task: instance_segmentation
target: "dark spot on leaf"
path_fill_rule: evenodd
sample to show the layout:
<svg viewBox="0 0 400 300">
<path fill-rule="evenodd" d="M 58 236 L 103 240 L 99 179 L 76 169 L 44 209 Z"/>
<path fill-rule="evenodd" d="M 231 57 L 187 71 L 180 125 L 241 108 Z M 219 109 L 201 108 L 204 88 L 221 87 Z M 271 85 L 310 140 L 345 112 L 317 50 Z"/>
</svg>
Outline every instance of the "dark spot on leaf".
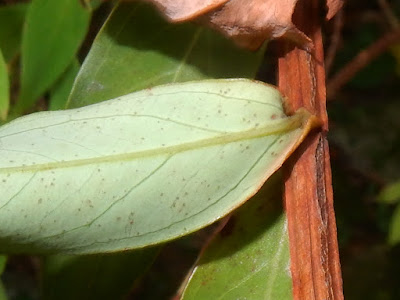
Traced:
<svg viewBox="0 0 400 300">
<path fill-rule="evenodd" d="M 277 115 L 276 114 L 272 114 L 270 118 L 271 120 L 275 120 L 277 117 Z"/>
</svg>

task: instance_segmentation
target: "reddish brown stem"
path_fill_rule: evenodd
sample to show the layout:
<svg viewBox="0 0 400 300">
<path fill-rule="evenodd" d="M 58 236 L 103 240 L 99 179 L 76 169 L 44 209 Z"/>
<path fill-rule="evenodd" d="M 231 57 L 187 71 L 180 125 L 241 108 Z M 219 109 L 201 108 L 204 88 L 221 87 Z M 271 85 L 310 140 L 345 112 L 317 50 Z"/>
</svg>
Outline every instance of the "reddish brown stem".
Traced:
<svg viewBox="0 0 400 300">
<path fill-rule="evenodd" d="M 393 31 L 387 33 L 382 37 L 371 45 L 366 49 L 362 51 L 352 60 L 333 76 L 333 78 L 329 80 L 327 87 L 329 100 L 333 98 L 335 94 L 361 70 L 384 52 L 391 46 L 396 43 L 400 41 L 400 28 Z"/>
<path fill-rule="evenodd" d="M 291 263 L 291 270 L 293 281 L 293 295 L 295 300 L 343 299 L 342 285 L 333 202 L 333 198 L 329 152 L 326 134 L 328 127 L 328 121 L 326 112 L 325 81 L 325 72 L 323 64 L 323 48 L 319 20 L 318 0 L 300 0 L 296 8 L 294 23 L 313 40 L 314 48 L 311 53 L 292 47 L 289 43 L 282 44 L 282 53 L 278 62 L 278 75 L 279 89 L 288 97 L 287 104 L 288 112 L 293 112 L 303 106 L 319 117 L 323 123 L 322 129 L 310 135 L 284 166 L 285 182 L 284 199 L 288 222 Z"/>
</svg>

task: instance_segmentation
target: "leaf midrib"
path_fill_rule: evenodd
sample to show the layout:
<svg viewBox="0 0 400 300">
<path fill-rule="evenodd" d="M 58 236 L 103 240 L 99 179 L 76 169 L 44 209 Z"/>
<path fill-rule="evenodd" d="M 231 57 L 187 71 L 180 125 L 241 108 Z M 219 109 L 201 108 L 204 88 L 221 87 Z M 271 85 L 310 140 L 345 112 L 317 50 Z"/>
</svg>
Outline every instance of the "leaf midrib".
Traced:
<svg viewBox="0 0 400 300">
<path fill-rule="evenodd" d="M 293 130 L 300 127 L 309 119 L 310 115 L 307 111 L 301 111 L 290 117 L 278 121 L 274 124 L 269 124 L 263 127 L 251 129 L 246 131 L 230 133 L 196 141 L 158 148 L 144 150 L 135 152 L 123 153 L 83 159 L 45 163 L 32 165 L 0 168 L 0 173 L 22 173 L 43 171 L 66 168 L 77 167 L 85 165 L 104 163 L 110 163 L 118 161 L 126 161 L 138 159 L 142 159 L 162 155 L 174 155 L 178 153 L 197 149 L 225 144 L 246 140 L 260 138 Z"/>
</svg>

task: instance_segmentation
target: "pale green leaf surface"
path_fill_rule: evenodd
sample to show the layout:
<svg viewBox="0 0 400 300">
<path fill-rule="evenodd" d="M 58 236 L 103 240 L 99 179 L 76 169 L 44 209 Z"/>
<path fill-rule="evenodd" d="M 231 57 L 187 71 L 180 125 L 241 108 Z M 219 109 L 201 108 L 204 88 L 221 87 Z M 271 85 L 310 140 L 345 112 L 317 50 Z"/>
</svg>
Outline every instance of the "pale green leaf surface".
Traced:
<svg viewBox="0 0 400 300">
<path fill-rule="evenodd" d="M 83 64 L 71 94 L 68 107 L 78 107 L 84 104 L 94 103 L 153 86 L 167 83 L 212 78 L 242 77 L 254 78 L 264 52 L 252 53 L 238 48 L 230 41 L 208 29 L 203 29 L 190 23 L 180 24 L 168 24 L 151 6 L 136 2 L 134 3 L 121 3 L 114 11 L 97 36 L 88 55 Z"/>
<path fill-rule="evenodd" d="M 70 64 L 75 56 L 78 49 L 86 34 L 90 19 L 90 12 L 82 6 L 79 0 L 59 0 L 55 1 L 43 0 L 33 0 L 28 10 L 22 43 L 22 59 L 21 90 L 19 98 L 15 109 L 20 112 L 32 106 L 39 97 L 55 83 L 58 78 Z"/>
<path fill-rule="evenodd" d="M 289 269 L 290 259 L 286 218 L 281 206 L 281 190 L 282 182 L 277 173 L 267 181 L 257 194 L 233 214 L 221 232 L 216 235 L 208 246 L 203 251 L 191 275 L 182 297 L 185 300 L 222 299 L 227 300 L 236 299 L 259 300 L 281 300 L 292 299 L 292 282 Z"/>
<path fill-rule="evenodd" d="M 0 128 L 0 190 L 3 196 L 0 201 L 0 251 L 28 252 L 58 251 L 76 253 L 106 252 L 142 247 L 176 238 L 208 225 L 236 208 L 253 195 L 263 183 L 283 162 L 304 137 L 313 122 L 308 112 L 302 111 L 289 118 L 284 115 L 281 96 L 275 88 L 261 83 L 240 80 L 213 80 L 162 86 L 127 95 L 113 100 L 74 110 L 36 113 L 16 120 Z"/>
<path fill-rule="evenodd" d="M 20 51 L 21 42 L 22 36 L 22 30 L 26 12 L 28 7 L 28 3 L 18 3 L 20 4 L 6 5 L 0 6 L 0 48 L 3 53 L 5 61 L 8 62 L 16 56 Z"/>
<path fill-rule="evenodd" d="M 1 49 L 0 52 L 0 119 L 2 120 L 6 120 L 7 118 L 9 106 L 9 83 L 7 66 L 4 60 Z"/>
<path fill-rule="evenodd" d="M 77 59 L 74 59 L 63 75 L 61 77 L 53 86 L 50 91 L 49 110 L 56 110 L 65 109 L 67 104 L 68 97 L 71 91 L 75 78 L 79 71 L 80 65 Z"/>
</svg>

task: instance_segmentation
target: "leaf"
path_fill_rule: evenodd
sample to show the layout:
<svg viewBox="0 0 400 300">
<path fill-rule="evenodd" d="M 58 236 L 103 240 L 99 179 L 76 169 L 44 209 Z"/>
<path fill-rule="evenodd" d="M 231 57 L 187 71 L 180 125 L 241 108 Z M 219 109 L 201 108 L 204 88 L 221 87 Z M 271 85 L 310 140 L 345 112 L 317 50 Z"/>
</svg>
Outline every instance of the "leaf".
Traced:
<svg viewBox="0 0 400 300">
<path fill-rule="evenodd" d="M 0 119 L 4 121 L 5 120 L 7 119 L 10 98 L 9 100 L 9 83 L 7 66 L 4 60 L 1 49 L 0 52 Z"/>
<path fill-rule="evenodd" d="M 27 13 L 25 30 L 23 35 L 22 48 L 22 61 L 21 90 L 18 101 L 16 105 L 16 111 L 21 112 L 31 107 L 34 103 L 45 91 L 49 89 L 52 85 L 65 70 L 75 57 L 76 53 L 86 34 L 90 18 L 90 13 L 82 6 L 78 0 L 59 0 L 55 1 L 41 0 L 33 0 Z"/>
<path fill-rule="evenodd" d="M 254 54 L 237 49 L 231 42 L 226 40 L 210 30 L 201 30 L 192 24 L 176 25 L 168 24 L 151 7 L 135 3 L 124 3 L 113 10 L 110 16 L 97 36 L 75 82 L 75 88 L 70 98 L 69 106 L 81 106 L 119 96 L 141 88 L 147 88 L 152 85 L 176 81 L 185 81 L 209 77 L 245 76 L 254 77 L 262 57 L 262 52 Z M 138 261 L 136 265 L 130 264 L 129 270 L 124 270 L 126 263 L 122 263 L 118 254 L 109 258 L 107 265 L 103 267 L 104 273 L 96 275 L 96 280 L 99 284 L 92 284 L 92 278 L 89 274 L 83 279 L 77 280 L 71 279 L 72 273 L 68 265 L 58 271 L 58 277 L 68 278 L 70 293 L 66 292 L 53 297 L 59 299 L 63 295 L 67 296 L 80 290 L 82 285 L 91 287 L 104 295 L 109 295 L 100 284 L 102 277 L 109 278 L 129 278 L 133 281 L 138 279 L 155 259 L 156 253 L 153 247 L 130 252 L 130 261 Z M 86 269 L 92 265 L 90 256 L 75 258 L 77 264 L 84 269 L 74 268 L 75 273 L 88 273 Z M 114 296 L 109 298 L 117 299 L 124 290 L 123 281 L 118 284 L 108 285 L 110 292 L 114 291 Z M 62 258 L 58 255 L 56 259 L 46 260 L 46 264 L 52 264 Z M 44 285 L 44 289 L 52 289 L 53 284 Z M 70 299 L 83 298 L 71 296 Z M 131 287 L 131 282 L 124 282 Z M 162 78 L 158 74 L 166 74 Z M 106 87 L 100 90 L 96 87 Z"/>
<path fill-rule="evenodd" d="M 7 297 L 6 291 L 2 282 L 0 282 L 0 300 L 5 300 L 9 299 Z"/>
<path fill-rule="evenodd" d="M 129 292 L 132 287 L 135 280 L 142 275 L 143 270 L 149 267 L 149 262 L 153 261 L 158 251 L 155 247 L 144 250 L 139 250 L 130 252 L 84 256 L 64 256 L 58 255 L 45 258 L 44 262 L 43 295 L 42 299 L 56 299 L 60 300 L 81 299 L 89 300 L 93 299 L 97 300 L 106 299 L 123 299 Z"/>
<path fill-rule="evenodd" d="M 266 40 L 281 38 L 285 38 L 294 42 L 303 47 L 311 47 L 311 40 L 292 23 L 292 16 L 298 0 L 288 0 L 284 1 L 274 0 L 242 0 L 214 1 L 215 8 L 211 7 L 208 2 L 204 3 L 200 1 L 193 2 L 192 0 L 181 1 L 181 6 L 176 5 L 175 1 L 163 0 L 152 0 L 158 7 L 162 7 L 162 10 L 171 21 L 181 21 L 195 19 L 200 21 L 204 24 L 216 29 L 235 41 L 239 45 L 252 50 L 258 49 Z M 196 13 L 195 5 L 199 5 Z"/>
<path fill-rule="evenodd" d="M 341 9 L 344 3 L 344 0 L 326 0 L 326 5 L 328 9 L 328 12 L 326 17 L 328 21 L 329 20 L 335 16 L 337 12 Z"/>
<path fill-rule="evenodd" d="M 388 239 L 390 245 L 395 245 L 400 242 L 400 205 L 397 205 L 392 217 L 390 227 Z"/>
<path fill-rule="evenodd" d="M 378 201 L 384 202 L 387 203 L 397 203 L 400 199 L 400 181 L 398 181 L 388 185 L 382 190 L 378 196 Z"/>
<path fill-rule="evenodd" d="M 238 45 L 253 50 L 257 49 L 267 40 L 280 38 L 284 38 L 292 41 L 303 47 L 311 47 L 311 40 L 292 23 L 292 17 L 297 1 L 298 0 L 288 0 L 283 2 L 278 0 L 231 0 L 222 7 L 213 12 L 208 13 L 205 17 L 205 22 L 222 33 L 235 41 Z"/>
<path fill-rule="evenodd" d="M 67 103 L 68 97 L 71 91 L 75 78 L 79 71 L 80 65 L 77 59 L 74 59 L 71 64 L 67 69 L 58 82 L 55 83 L 50 92 L 50 97 L 49 110 L 56 110 L 65 109 Z"/>
<path fill-rule="evenodd" d="M 6 268 L 7 257 L 3 255 L 0 255 L 0 275 L 4 272 L 5 266 Z"/>
<path fill-rule="evenodd" d="M 276 174 L 269 179 L 255 196 L 235 212 L 223 229 L 213 238 L 211 242 L 203 251 L 197 263 L 183 294 L 182 299 L 186 300 L 205 299 L 253 299 L 257 300 L 276 299 L 292 299 L 292 282 L 289 269 L 290 263 L 287 226 L 287 221 L 281 206 L 281 188 L 282 184 L 281 177 Z"/>
<path fill-rule="evenodd" d="M 22 30 L 26 12 L 29 4 L 23 3 L 18 3 L 20 4 L 0 6 L 0 47 L 3 53 L 5 61 L 8 62 L 14 58 L 20 51 L 21 40 L 22 36 Z"/>
<path fill-rule="evenodd" d="M 182 21 L 196 17 L 204 13 L 216 8 L 220 6 L 229 0 L 174 0 L 153 0 L 152 2 L 171 20 L 176 22 L 178 21 Z"/>
<path fill-rule="evenodd" d="M 51 251 L 74 253 L 108 252 L 148 246 L 182 236 L 205 226 L 224 216 L 250 198 L 295 148 L 314 124 L 314 119 L 304 110 L 289 118 L 284 115 L 280 95 L 274 87 L 243 79 L 239 80 L 213 80 L 162 86 L 127 95 L 113 100 L 74 110 L 38 113 L 18 119 L 2 127 L 0 131 L 0 190 L 3 196 L 0 203 L 0 252 L 40 252 Z"/>
<path fill-rule="evenodd" d="M 7 258 L 6 256 L 0 255 L 0 275 L 2 275 L 6 266 Z M 3 284 L 1 280 L 0 281 L 0 300 L 6 300 L 7 298 L 7 296 L 6 291 Z"/>
<path fill-rule="evenodd" d="M 228 40 L 209 30 L 199 28 L 192 24 L 168 24 L 151 6 L 140 3 L 122 3 L 114 11 L 96 38 L 90 52 L 82 66 L 71 94 L 68 107 L 75 107 L 89 104 L 109 99 L 135 91 L 161 84 L 209 78 L 243 77 L 254 78 L 262 58 L 263 52 L 251 53 L 237 48 Z"/>
</svg>

